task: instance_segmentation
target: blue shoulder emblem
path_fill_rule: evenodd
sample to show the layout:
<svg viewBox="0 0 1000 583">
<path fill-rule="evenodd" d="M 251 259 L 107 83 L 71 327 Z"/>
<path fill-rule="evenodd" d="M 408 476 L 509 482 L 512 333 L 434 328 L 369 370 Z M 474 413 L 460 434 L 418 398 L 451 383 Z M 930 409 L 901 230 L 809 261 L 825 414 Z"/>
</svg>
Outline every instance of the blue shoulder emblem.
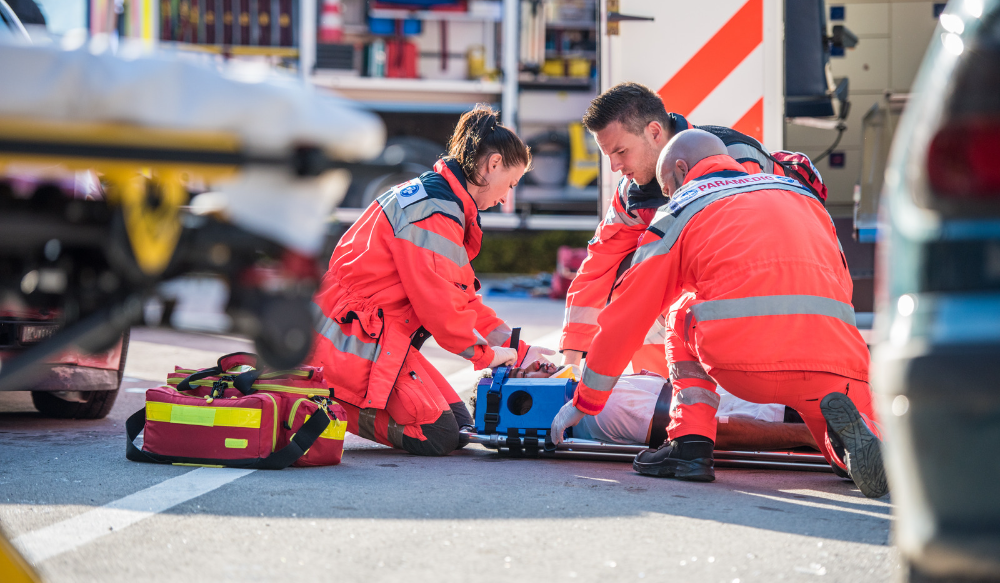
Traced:
<svg viewBox="0 0 1000 583">
<path fill-rule="evenodd" d="M 428 194 L 419 178 L 416 178 L 407 182 L 398 185 L 393 188 L 399 205 L 404 208 L 417 201 L 427 198 Z"/>
</svg>

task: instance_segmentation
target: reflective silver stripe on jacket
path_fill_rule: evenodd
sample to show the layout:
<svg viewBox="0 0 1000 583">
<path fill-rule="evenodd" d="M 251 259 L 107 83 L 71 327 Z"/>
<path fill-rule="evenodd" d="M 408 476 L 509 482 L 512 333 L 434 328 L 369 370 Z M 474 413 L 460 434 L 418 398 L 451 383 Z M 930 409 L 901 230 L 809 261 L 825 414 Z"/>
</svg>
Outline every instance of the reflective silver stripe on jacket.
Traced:
<svg viewBox="0 0 1000 583">
<path fill-rule="evenodd" d="M 564 320 L 563 325 L 570 324 L 598 325 L 598 317 L 602 310 L 598 308 L 587 306 L 581 306 L 568 306 L 564 312 Z"/>
<path fill-rule="evenodd" d="M 825 297 L 809 295 L 775 295 L 773 296 L 755 296 L 742 298 L 707 301 L 693 305 L 690 309 L 696 320 L 702 322 L 715 320 L 762 316 L 791 315 L 821 315 L 838 319 L 852 326 L 856 326 L 854 308 L 849 304 Z"/>
<path fill-rule="evenodd" d="M 661 315 L 657 319 L 652 325 L 645 338 L 643 343 L 644 345 L 653 344 L 664 344 L 667 331 L 665 317 Z"/>
<path fill-rule="evenodd" d="M 726 146 L 730 156 L 738 161 L 745 159 L 752 159 L 756 161 L 760 164 L 763 173 L 773 174 L 774 166 L 773 161 L 755 148 L 746 144 L 737 142 Z"/>
<path fill-rule="evenodd" d="M 714 382 L 698 361 L 682 361 L 670 364 L 669 371 L 670 380 L 689 379 L 696 379 Z"/>
<path fill-rule="evenodd" d="M 481 335 L 478 331 L 474 329 L 473 331 L 477 339 L 475 343 L 471 346 L 462 351 L 459 355 L 460 356 L 467 359 L 472 359 L 475 355 L 475 346 L 487 346 L 487 340 L 481 336 Z"/>
<path fill-rule="evenodd" d="M 720 397 L 715 391 L 706 389 L 701 387 L 688 387 L 674 393 L 672 398 L 670 412 L 683 405 L 705 404 L 717 410 L 721 401 Z"/>
<path fill-rule="evenodd" d="M 616 224 L 621 224 L 627 226 L 633 226 L 646 224 L 638 216 L 634 217 L 627 212 L 629 211 L 618 211 L 613 204 L 609 208 L 604 220 L 604 224 L 609 225 Z"/>
<path fill-rule="evenodd" d="M 701 211 L 712 203 L 738 194 L 764 190 L 773 190 L 777 189 L 774 184 L 761 184 L 763 185 L 743 186 L 716 192 L 695 200 L 682 208 L 680 212 L 675 216 L 667 211 L 665 206 L 658 210 L 651 223 L 649 229 L 663 234 L 660 240 L 644 245 L 639 246 L 635 253 L 632 264 L 634 266 L 650 258 L 670 252 L 688 222 Z M 818 201 L 819 199 L 804 189 L 793 187 L 783 187 L 779 189 L 803 195 Z"/>
<path fill-rule="evenodd" d="M 582 382 L 589 388 L 600 391 L 612 391 L 620 376 L 609 376 L 596 373 L 585 366 L 583 371 Z"/>
<path fill-rule="evenodd" d="M 505 346 L 509 341 L 512 334 L 511 328 L 505 323 L 501 322 L 497 327 L 486 336 L 487 341 L 490 346 Z"/>
<path fill-rule="evenodd" d="M 394 191 L 389 191 L 377 199 L 393 228 L 395 237 L 409 241 L 415 245 L 433 252 L 448 259 L 462 268 L 469 263 L 468 253 L 463 245 L 458 244 L 439 234 L 412 224 L 437 212 L 456 218 L 462 222 L 464 229 L 464 214 L 458 204 L 452 201 L 437 199 L 423 199 L 410 204 L 404 208 L 398 204 Z"/>
<path fill-rule="evenodd" d="M 329 339 L 336 349 L 341 352 L 351 354 L 375 363 L 379 353 L 379 344 L 365 342 L 355 336 L 343 333 L 337 321 L 325 316 L 319 306 L 314 303 L 312 307 L 314 314 L 314 328 L 317 333 Z"/>
</svg>

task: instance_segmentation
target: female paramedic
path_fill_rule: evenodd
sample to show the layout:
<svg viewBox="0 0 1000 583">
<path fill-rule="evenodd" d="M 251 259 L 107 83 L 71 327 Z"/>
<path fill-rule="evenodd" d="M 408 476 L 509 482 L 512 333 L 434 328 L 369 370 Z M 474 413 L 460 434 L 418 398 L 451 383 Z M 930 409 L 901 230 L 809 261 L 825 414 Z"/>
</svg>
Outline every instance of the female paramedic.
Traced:
<svg viewBox="0 0 1000 583">
<path fill-rule="evenodd" d="M 317 313 L 313 351 L 307 363 L 322 367 L 333 396 L 348 411 L 348 430 L 356 435 L 420 455 L 445 455 L 461 446 L 459 427 L 474 424 L 467 408 L 441 374 L 418 350 L 431 334 L 442 348 L 470 360 L 476 370 L 533 359 L 554 352 L 522 343 L 516 349 L 507 347 L 512 331 L 476 293 L 480 286 L 470 262 L 480 251 L 482 236 L 478 213 L 504 201 L 530 165 L 530 151 L 518 136 L 497 122 L 497 115 L 489 106 L 479 105 L 462 116 L 449 143 L 449 155 L 436 163 L 433 171 L 394 187 L 374 201 L 338 243 L 314 300 Z"/>
</svg>

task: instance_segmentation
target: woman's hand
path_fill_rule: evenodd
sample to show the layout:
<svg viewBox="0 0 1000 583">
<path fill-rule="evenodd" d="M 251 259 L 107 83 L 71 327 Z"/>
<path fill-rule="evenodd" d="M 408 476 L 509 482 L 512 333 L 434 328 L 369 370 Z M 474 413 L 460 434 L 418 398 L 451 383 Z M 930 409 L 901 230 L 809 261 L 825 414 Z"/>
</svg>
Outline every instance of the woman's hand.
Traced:
<svg viewBox="0 0 1000 583">
<path fill-rule="evenodd" d="M 551 362 L 545 357 L 556 354 L 556 351 L 545 347 L 533 345 L 529 347 L 521 364 L 527 366 L 537 361 L 540 362 Z"/>
<path fill-rule="evenodd" d="M 489 368 L 493 368 L 504 365 L 505 366 L 510 366 L 515 364 L 517 359 L 517 349 L 507 347 L 495 346 L 490 348 L 492 348 L 494 355 L 489 367 Z"/>
</svg>

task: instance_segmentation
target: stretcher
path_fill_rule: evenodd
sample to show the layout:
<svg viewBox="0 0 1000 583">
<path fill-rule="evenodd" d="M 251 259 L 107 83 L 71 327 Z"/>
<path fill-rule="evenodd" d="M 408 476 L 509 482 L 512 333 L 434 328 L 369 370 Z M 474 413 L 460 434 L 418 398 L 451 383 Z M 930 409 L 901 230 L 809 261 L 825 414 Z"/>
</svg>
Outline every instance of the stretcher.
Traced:
<svg viewBox="0 0 1000 583">
<path fill-rule="evenodd" d="M 463 435 L 470 441 L 503 454 L 519 457 L 539 457 L 631 462 L 636 455 L 649 447 L 641 444 L 631 445 L 616 444 L 567 436 L 557 447 L 549 434 L 552 421 L 561 407 L 572 399 L 577 383 L 573 378 L 511 378 L 509 367 L 498 367 L 491 377 L 483 378 L 477 387 L 475 425 L 475 431 L 464 431 Z M 759 452 L 753 451 L 718 451 L 714 453 L 715 467 L 792 470 L 822 472 L 833 472 L 821 454 L 780 451 Z"/>
<path fill-rule="evenodd" d="M 312 330 L 310 299 L 320 276 L 315 261 L 325 242 L 329 218 L 349 186 L 351 170 L 378 156 L 384 144 L 384 127 L 378 116 L 350 102 L 288 78 L 229 72 L 157 55 L 126 59 L 82 49 L 69 51 L 51 47 L 0 45 L 0 240 L 0 299 L 20 309 L 58 313 L 62 330 L 2 366 L 0 390 L 23 388 L 35 364 L 72 347 L 94 352 L 116 340 L 130 326 L 144 321 L 146 302 L 160 295 L 159 283 L 198 272 L 222 280 L 230 291 L 226 311 L 232 322 L 231 331 L 255 338 L 258 353 L 274 368 L 294 367 L 308 352 Z M 59 185 L 82 173 L 97 177 L 96 187 L 85 194 Z M 24 193 L 10 186 L 32 184 Z"/>
</svg>

